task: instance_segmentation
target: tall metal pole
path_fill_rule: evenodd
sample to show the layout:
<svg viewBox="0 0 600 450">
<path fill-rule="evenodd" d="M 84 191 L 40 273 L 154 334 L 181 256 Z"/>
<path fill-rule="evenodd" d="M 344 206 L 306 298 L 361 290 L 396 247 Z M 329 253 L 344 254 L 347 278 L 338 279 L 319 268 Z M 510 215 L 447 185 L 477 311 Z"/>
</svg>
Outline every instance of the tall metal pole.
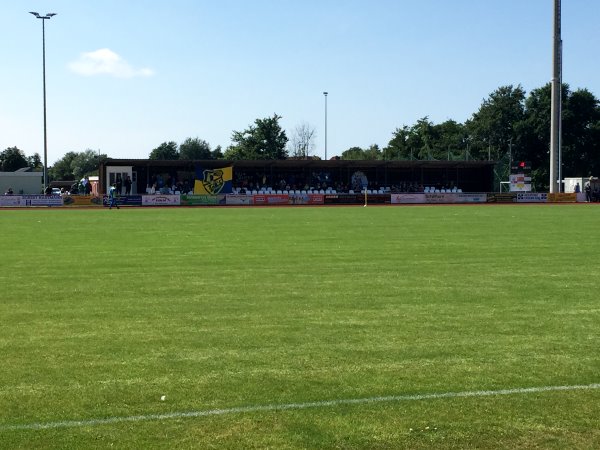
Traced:
<svg viewBox="0 0 600 450">
<path fill-rule="evenodd" d="M 553 51 L 553 70 L 551 100 L 551 130 L 550 153 L 550 193 L 556 193 L 560 192 L 559 168 L 560 160 L 560 139 L 561 117 L 561 72 L 562 60 L 561 19 L 561 0 L 554 0 L 554 28 Z"/>
<path fill-rule="evenodd" d="M 325 101 L 325 160 L 327 160 L 327 100 L 328 92 L 323 92 Z"/>
<path fill-rule="evenodd" d="M 43 178 L 44 190 L 48 185 L 48 175 L 47 152 L 47 126 L 46 103 L 46 81 L 45 58 L 45 20 L 49 19 L 57 14 L 54 13 L 49 13 L 43 16 L 36 12 L 29 12 L 37 18 L 42 20 L 43 40 L 43 111 L 44 145 L 44 161 Z"/>
</svg>

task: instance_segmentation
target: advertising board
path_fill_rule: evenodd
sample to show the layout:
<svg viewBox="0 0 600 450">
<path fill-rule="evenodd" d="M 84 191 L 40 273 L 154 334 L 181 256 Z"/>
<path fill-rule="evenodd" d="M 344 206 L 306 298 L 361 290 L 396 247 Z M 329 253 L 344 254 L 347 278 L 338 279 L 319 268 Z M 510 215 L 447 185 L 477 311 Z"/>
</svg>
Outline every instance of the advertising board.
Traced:
<svg viewBox="0 0 600 450">
<path fill-rule="evenodd" d="M 573 193 L 549 193 L 548 196 L 548 202 L 564 203 L 577 202 L 577 194 Z"/>
<path fill-rule="evenodd" d="M 63 205 L 71 207 L 86 206 L 92 206 L 97 207 L 102 206 L 103 202 L 101 197 L 89 195 L 67 195 L 63 197 Z"/>
<path fill-rule="evenodd" d="M 21 206 L 63 206 L 63 198 L 59 195 L 22 195 L 21 198 Z"/>
<path fill-rule="evenodd" d="M 517 193 L 517 203 L 546 203 L 548 200 L 548 193 Z"/>
<path fill-rule="evenodd" d="M 266 194 L 264 195 L 254 195 L 254 205 L 278 205 L 289 204 L 289 194 Z"/>
<path fill-rule="evenodd" d="M 180 196 L 180 204 L 184 206 L 214 206 L 220 204 L 218 195 L 191 195 L 185 194 Z M 223 204 L 225 204 L 225 198 L 226 197 L 222 196 L 223 200 Z"/>
<path fill-rule="evenodd" d="M 391 194 L 391 204 L 422 204 L 426 202 L 425 194 L 421 193 L 405 193 L 401 194 Z"/>
<path fill-rule="evenodd" d="M 181 204 L 181 195 L 156 194 L 157 195 L 142 195 L 142 206 L 177 206 Z"/>
<path fill-rule="evenodd" d="M 118 196 L 116 200 L 119 206 L 142 206 L 142 195 L 130 195 L 128 196 Z M 104 206 L 109 206 L 110 201 L 108 196 L 104 195 L 102 200 Z"/>
<path fill-rule="evenodd" d="M 324 204 L 324 194 L 289 194 L 289 205 L 319 205 Z"/>
<path fill-rule="evenodd" d="M 21 205 L 22 196 L 18 195 L 3 195 L 5 196 L 0 196 L 0 207 L 20 207 L 25 205 Z"/>
<path fill-rule="evenodd" d="M 229 205 L 236 205 L 240 206 L 244 205 L 248 206 L 253 204 L 253 196 L 247 195 L 241 194 L 243 195 L 229 194 L 227 195 L 226 196 L 226 204 Z"/>
</svg>

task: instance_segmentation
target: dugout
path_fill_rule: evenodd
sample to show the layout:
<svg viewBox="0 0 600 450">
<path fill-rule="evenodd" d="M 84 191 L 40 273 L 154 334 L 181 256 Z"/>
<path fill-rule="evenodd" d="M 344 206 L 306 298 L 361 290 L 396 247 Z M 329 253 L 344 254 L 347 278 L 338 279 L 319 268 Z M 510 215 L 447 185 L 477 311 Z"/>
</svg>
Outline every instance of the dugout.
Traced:
<svg viewBox="0 0 600 450">
<path fill-rule="evenodd" d="M 450 185 L 459 187 L 464 192 L 494 192 L 494 161 L 413 161 L 381 160 L 377 161 L 361 160 L 331 160 L 309 159 L 263 160 L 174 160 L 108 159 L 100 163 L 100 193 L 106 193 L 111 183 L 118 178 L 130 176 L 133 182 L 132 194 L 145 193 L 147 188 L 158 176 L 175 180 L 185 180 L 193 186 L 193 182 L 197 168 L 210 169 L 232 166 L 234 185 L 245 179 L 263 180 L 272 185 L 283 179 L 294 179 L 300 184 L 306 183 L 310 184 L 319 180 L 351 186 L 354 173 L 362 172 L 371 184 L 388 187 L 405 183 L 413 183 L 423 186 Z"/>
</svg>

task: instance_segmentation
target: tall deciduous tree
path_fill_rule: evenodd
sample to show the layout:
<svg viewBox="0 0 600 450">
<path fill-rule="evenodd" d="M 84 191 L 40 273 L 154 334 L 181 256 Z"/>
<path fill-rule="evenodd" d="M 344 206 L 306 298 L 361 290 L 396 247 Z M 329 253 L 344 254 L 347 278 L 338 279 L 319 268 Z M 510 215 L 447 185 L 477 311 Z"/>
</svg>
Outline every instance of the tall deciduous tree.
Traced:
<svg viewBox="0 0 600 450">
<path fill-rule="evenodd" d="M 387 160 L 411 160 L 413 157 L 409 143 L 411 129 L 405 125 L 401 128 L 397 128 L 392 134 L 393 138 L 389 141 L 387 146 L 383 150 L 383 158 Z"/>
<path fill-rule="evenodd" d="M 77 153 L 72 151 L 66 153 L 63 157 L 55 162 L 49 169 L 49 175 L 50 179 L 55 180 L 60 180 L 71 181 L 76 179 L 76 178 L 73 172 L 72 165 L 73 160 L 77 157 Z"/>
<path fill-rule="evenodd" d="M 173 141 L 164 142 L 156 148 L 152 150 L 149 156 L 149 159 L 154 160 L 175 160 L 179 159 L 178 147 L 177 143 Z"/>
<path fill-rule="evenodd" d="M 233 144 L 225 151 L 225 159 L 273 160 L 278 159 L 285 159 L 287 156 L 286 146 L 288 139 L 285 132 L 281 127 L 279 123 L 281 116 L 275 114 L 271 117 L 260 119 L 256 119 L 253 125 L 243 131 L 234 131 L 232 135 Z"/>
<path fill-rule="evenodd" d="M 100 162 L 107 159 L 107 154 L 101 154 L 96 150 L 88 149 L 82 152 L 67 152 L 62 158 L 55 162 L 53 166 L 49 168 L 49 175 L 52 180 L 63 180 L 65 181 L 78 180 L 87 175 L 97 174 Z"/>
<path fill-rule="evenodd" d="M 27 160 L 28 166 L 35 170 L 38 169 L 43 170 L 43 166 L 40 155 L 37 152 L 32 156 L 27 157 Z"/>
<path fill-rule="evenodd" d="M 383 155 L 377 144 L 372 144 L 368 149 L 364 149 L 360 147 L 353 147 L 343 152 L 341 156 L 341 160 L 381 160 Z"/>
<path fill-rule="evenodd" d="M 94 174 L 98 173 L 99 164 L 103 157 L 106 158 L 106 155 L 102 155 L 96 150 L 87 149 L 85 151 L 77 153 L 71 162 L 71 169 L 75 179 L 80 179 L 86 175 Z"/>
<path fill-rule="evenodd" d="M 179 145 L 179 159 L 186 160 L 202 160 L 213 159 L 213 154 L 212 154 L 210 145 L 207 141 L 197 138 L 187 138 L 184 142 Z"/>
<path fill-rule="evenodd" d="M 499 160 L 508 150 L 510 143 L 519 140 L 516 131 L 520 122 L 524 119 L 525 109 L 525 92 L 521 86 L 514 87 L 510 85 L 501 87 L 490 94 L 489 98 L 484 100 L 479 109 L 466 124 L 472 141 L 471 153 L 484 160 L 486 156 Z"/>
<path fill-rule="evenodd" d="M 22 168 L 29 167 L 28 162 L 23 151 L 19 149 L 15 146 L 16 147 L 10 147 L 6 149 L 0 153 L 0 167 L 2 171 L 11 172 L 15 171 Z"/>
</svg>

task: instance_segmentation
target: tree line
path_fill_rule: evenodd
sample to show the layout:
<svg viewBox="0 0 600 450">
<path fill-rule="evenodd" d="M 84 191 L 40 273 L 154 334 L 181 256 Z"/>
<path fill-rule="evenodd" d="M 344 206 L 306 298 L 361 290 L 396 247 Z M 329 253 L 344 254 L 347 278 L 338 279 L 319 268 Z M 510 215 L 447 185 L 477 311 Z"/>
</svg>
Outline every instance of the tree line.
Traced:
<svg viewBox="0 0 600 450">
<path fill-rule="evenodd" d="M 527 92 L 520 86 L 505 85 L 492 92 L 470 118 L 462 124 L 451 119 L 437 125 L 425 116 L 412 125 L 403 125 L 392 132 L 390 141 L 382 148 L 375 144 L 367 148 L 352 147 L 340 153 L 339 159 L 370 160 L 497 160 L 497 175 L 500 180 L 508 179 L 510 161 L 530 161 L 536 190 L 547 190 L 549 181 L 549 157 L 551 102 L 551 84 Z M 305 122 L 293 129 L 290 139 L 280 125 L 281 115 L 272 116 L 256 120 L 243 131 L 233 131 L 230 145 L 224 152 L 220 145 L 213 149 L 209 143 L 199 138 L 188 138 L 179 144 L 173 141 L 164 142 L 149 152 L 149 160 L 203 160 L 207 159 L 246 160 L 301 158 L 314 157 L 316 129 Z M 561 140 L 563 177 L 599 175 L 600 171 L 600 101 L 587 89 L 571 90 L 568 84 L 562 84 L 562 117 Z M 74 180 L 97 172 L 99 164 L 107 155 L 89 149 L 83 152 L 68 152 L 48 170 L 51 180 Z M 41 162 L 38 154 L 28 158 L 15 146 L 0 152 L 0 168 L 6 172 L 25 167 L 41 170 Z"/>
</svg>

